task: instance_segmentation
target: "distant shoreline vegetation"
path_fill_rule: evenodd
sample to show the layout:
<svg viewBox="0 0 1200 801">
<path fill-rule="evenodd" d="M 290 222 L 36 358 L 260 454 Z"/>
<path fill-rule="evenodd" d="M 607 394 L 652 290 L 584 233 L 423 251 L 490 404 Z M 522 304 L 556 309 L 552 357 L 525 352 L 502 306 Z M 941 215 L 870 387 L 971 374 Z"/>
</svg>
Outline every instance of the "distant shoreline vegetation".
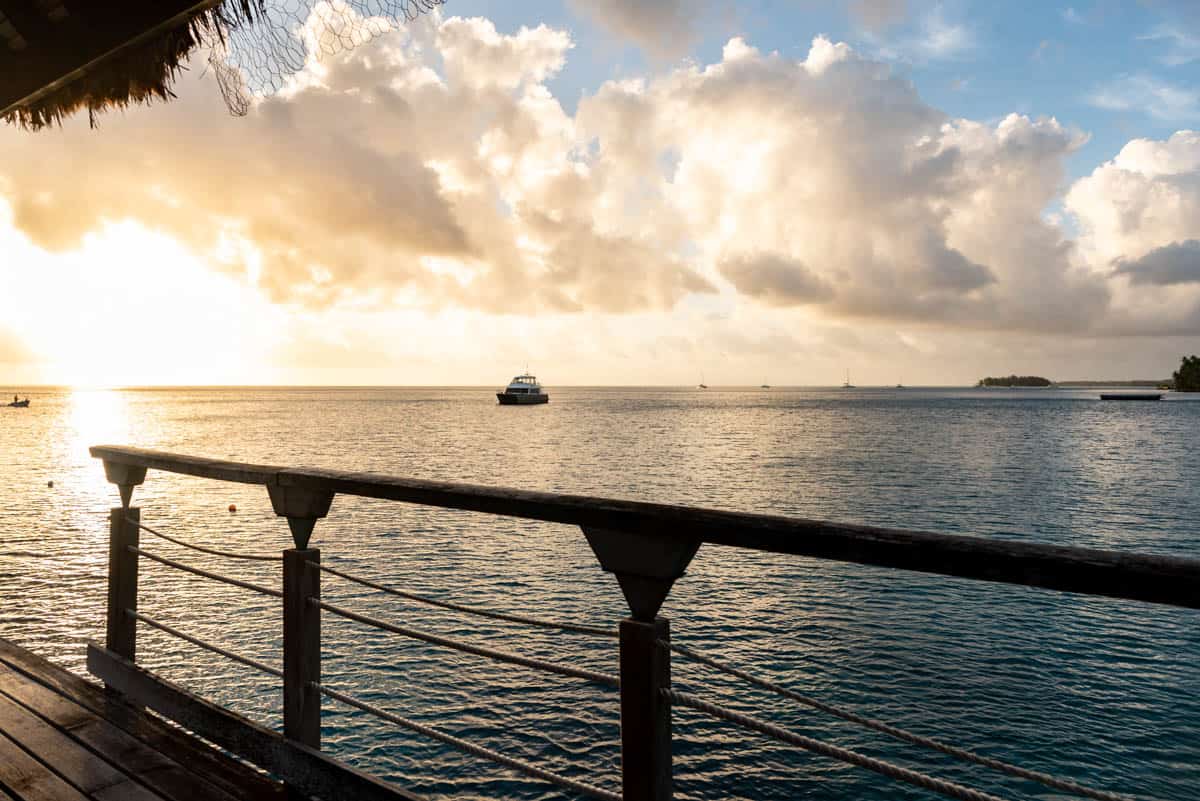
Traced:
<svg viewBox="0 0 1200 801">
<path fill-rule="evenodd" d="M 1182 392 L 1200 392 L 1200 357 L 1194 355 L 1182 357 L 1180 369 L 1173 374 L 1174 390 Z"/>
<path fill-rule="evenodd" d="M 1006 377 L 988 377 L 981 379 L 976 386 L 983 387 L 1048 387 L 1052 385 L 1051 381 L 1043 377 L 1035 376 L 1022 376 L 1013 375 Z"/>
</svg>

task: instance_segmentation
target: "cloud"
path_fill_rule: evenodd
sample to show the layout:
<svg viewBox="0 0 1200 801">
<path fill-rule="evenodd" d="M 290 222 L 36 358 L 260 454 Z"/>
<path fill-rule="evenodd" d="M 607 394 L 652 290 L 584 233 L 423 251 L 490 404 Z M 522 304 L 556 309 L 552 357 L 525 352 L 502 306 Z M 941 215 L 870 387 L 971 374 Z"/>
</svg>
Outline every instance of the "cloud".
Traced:
<svg viewBox="0 0 1200 801">
<path fill-rule="evenodd" d="M 175 237 L 229 272 L 241 274 L 276 301 L 314 307 L 353 304 L 438 306 L 452 303 L 501 312 L 511 308 L 635 310 L 670 306 L 688 293 L 712 288 L 675 254 L 678 243 L 657 236 L 653 225 L 617 230 L 591 213 L 596 199 L 607 191 L 604 175 L 591 176 L 577 149 L 573 123 L 543 85 L 561 67 L 572 44 L 568 34 L 541 25 L 501 36 L 487 20 L 451 18 L 430 29 L 399 31 L 339 57 L 314 62 L 281 93 L 256 104 L 245 119 L 229 118 L 211 86 L 191 83 L 176 104 L 107 118 L 98 133 L 76 120 L 58 130 L 31 137 L 11 128 L 0 132 L 0 178 L 17 227 L 43 249 L 66 251 L 107 222 L 131 219 Z"/>
<path fill-rule="evenodd" d="M 1163 24 L 1156 27 L 1146 34 L 1139 36 L 1139 40 L 1155 43 L 1164 49 L 1158 55 L 1158 60 L 1162 63 L 1172 67 L 1187 64 L 1200 58 L 1200 38 L 1183 27 Z"/>
<path fill-rule="evenodd" d="M 1155 249 L 1194 238 L 1200 227 L 1200 132 L 1183 130 L 1164 140 L 1135 139 L 1126 144 L 1115 158 L 1074 183 L 1065 196 L 1064 205 L 1080 223 L 1081 243 L 1091 262 L 1099 269 L 1119 259 L 1135 260 Z"/>
<path fill-rule="evenodd" d="M 1115 274 L 1128 276 L 1133 284 L 1175 285 L 1179 284 L 1200 283 L 1200 240 L 1190 239 L 1157 248 L 1134 260 L 1118 259 L 1113 270 Z"/>
<path fill-rule="evenodd" d="M 753 253 L 729 257 L 721 260 L 718 265 L 719 272 L 736 287 L 741 294 L 761 300 L 769 305 L 790 306 L 828 301 L 833 295 L 833 290 L 827 283 L 798 261 L 767 253 Z"/>
<path fill-rule="evenodd" d="M 707 263 L 739 293 L 770 306 L 803 305 L 814 314 L 954 326 L 1061 330 L 1083 327 L 1108 301 L 1104 282 L 1078 272 L 1071 263 L 1071 245 L 1040 213 L 1058 195 L 1064 161 L 1085 139 L 1055 122 L 1012 115 L 995 125 L 952 119 L 923 102 L 910 83 L 844 45 L 818 36 L 803 61 L 763 54 L 738 39 L 730 41 L 719 64 L 678 69 L 649 82 L 610 82 L 579 104 L 578 125 L 598 149 L 592 172 L 627 176 L 620 182 L 653 199 L 656 224 L 692 240 L 700 264 Z M 649 181 L 668 155 L 671 169 L 661 180 Z"/>
<path fill-rule="evenodd" d="M 1112 274 L 1114 260 L 1133 263 L 1154 249 L 1195 238 L 1198 149 L 1191 131 L 1165 142 L 1131 141 L 1114 160 L 1073 186 L 1064 205 L 1084 233 L 1073 241 L 1045 210 L 1062 200 L 1066 161 L 1087 139 L 1054 119 L 1012 114 L 992 122 L 957 119 L 928 104 L 902 74 L 840 42 L 818 36 L 801 59 L 761 52 L 740 38 L 731 39 L 713 64 L 688 63 L 635 79 L 610 81 L 580 98 L 575 115 L 567 113 L 546 85 L 571 55 L 572 38 L 545 25 L 502 34 L 487 20 L 452 18 L 382 37 L 348 54 L 310 65 L 281 95 L 258 102 L 245 119 L 229 119 L 207 84 L 191 84 L 176 104 L 107 118 L 98 133 L 81 121 L 35 136 L 0 130 L 0 187 L 17 227 L 43 249 L 70 249 L 111 221 L 130 220 L 171 237 L 279 303 L 332 313 L 479 312 L 488 315 L 623 315 L 654 331 L 645 318 L 701 308 L 746 322 L 765 315 L 782 329 L 799 318 L 812 327 L 874 325 L 945 331 L 1059 332 L 1086 335 L 1114 324 L 1131 333 L 1156 328 L 1149 306 L 1167 300 L 1175 329 L 1189 330 L 1187 287 L 1140 283 Z M 313 340 L 321 360 L 337 361 L 348 339 Z M 370 355 L 362 367 L 386 366 L 385 355 Z"/>
<path fill-rule="evenodd" d="M 1091 105 L 1108 110 L 1140 112 L 1164 121 L 1174 121 L 1191 120 L 1200 117 L 1200 91 L 1174 85 L 1144 73 L 1121 76 L 1106 86 L 1097 88 L 1086 99 Z"/>
<path fill-rule="evenodd" d="M 1196 236 L 1200 228 L 1200 132 L 1183 130 L 1164 140 L 1135 139 L 1125 145 L 1115 158 L 1074 183 L 1064 197 L 1064 206 L 1079 224 L 1079 251 L 1094 271 L 1129 280 L 1113 282 L 1113 309 L 1107 324 L 1123 333 L 1200 334 L 1200 286 L 1188 276 L 1195 276 Z"/>
<path fill-rule="evenodd" d="M 683 55 L 698 38 L 698 20 L 710 11 L 709 3 L 695 0 L 571 0 L 571 5 L 610 32 L 633 42 L 653 55 L 673 58 Z"/>
<path fill-rule="evenodd" d="M 946 17 L 943 8 L 939 5 L 931 8 L 921 16 L 914 29 L 879 44 L 879 56 L 886 60 L 922 63 L 926 62 L 961 59 L 978 48 L 978 40 L 973 28 L 962 22 L 953 22 Z"/>
</svg>

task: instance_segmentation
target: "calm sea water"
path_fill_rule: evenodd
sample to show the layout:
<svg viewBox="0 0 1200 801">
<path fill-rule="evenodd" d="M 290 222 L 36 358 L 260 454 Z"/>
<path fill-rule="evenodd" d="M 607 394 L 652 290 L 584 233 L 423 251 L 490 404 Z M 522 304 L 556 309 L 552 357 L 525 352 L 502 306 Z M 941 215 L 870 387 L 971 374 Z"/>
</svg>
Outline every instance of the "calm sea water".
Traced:
<svg viewBox="0 0 1200 801">
<path fill-rule="evenodd" d="M 238 460 L 350 469 L 1143 552 L 1200 556 L 1200 404 L 1175 397 L 1158 404 L 1102 404 L 1094 391 L 554 389 L 547 407 L 498 407 L 489 389 L 34 391 L 30 410 L 0 409 L 0 634 L 82 673 L 85 641 L 103 636 L 107 510 L 117 499 L 86 447 L 107 441 Z M 1184 610 L 705 546 L 663 607 L 677 640 L 813 696 L 1023 765 L 1150 798 L 1200 799 L 1200 617 Z M 618 786 L 618 699 L 607 690 L 427 646 L 325 615 L 324 667 L 326 683 L 460 736 L 615 790 Z M 325 562 L 398 586 L 457 601 L 611 626 L 627 613 L 614 579 L 601 571 L 577 528 L 341 497 L 313 536 Z M 927 794 L 678 709 L 675 721 L 677 797 L 694 799 L 909 799 Z M 334 754 L 434 798 L 562 798 L 561 793 L 328 701 L 323 738 Z M 145 522 L 198 544 L 268 553 L 289 545 L 286 523 L 272 514 L 265 490 L 152 472 L 135 496 Z M 821 738 L 1013 798 L 1063 798 L 1061 794 L 957 763 L 780 700 L 679 658 L 673 666 L 676 685 Z M 273 601 L 143 561 L 140 609 L 162 621 L 264 661 L 279 660 L 279 613 Z M 322 594 L 337 603 L 397 622 L 529 654 L 615 672 L 614 643 L 469 619 L 384 596 L 326 575 Z M 138 658 L 169 678 L 270 725 L 279 725 L 276 681 L 142 627 Z M 265 584 L 278 582 L 278 567 L 210 558 L 143 535 L 146 549 Z"/>
</svg>

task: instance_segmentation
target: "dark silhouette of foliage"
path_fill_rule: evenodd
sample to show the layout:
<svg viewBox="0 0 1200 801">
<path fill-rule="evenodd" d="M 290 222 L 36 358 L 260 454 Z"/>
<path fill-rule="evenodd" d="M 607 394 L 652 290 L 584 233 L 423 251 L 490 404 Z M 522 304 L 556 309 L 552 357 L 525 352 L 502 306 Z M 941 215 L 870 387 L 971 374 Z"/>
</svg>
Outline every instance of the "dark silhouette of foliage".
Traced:
<svg viewBox="0 0 1200 801">
<path fill-rule="evenodd" d="M 1023 376 L 1011 375 L 1007 377 L 987 377 L 980 380 L 977 385 L 983 387 L 1046 387 L 1051 386 L 1052 382 L 1045 378 L 1037 376 Z"/>
<path fill-rule="evenodd" d="M 1200 357 L 1193 355 L 1184 357 L 1179 370 L 1173 374 L 1175 390 L 1185 392 L 1200 392 Z"/>
</svg>

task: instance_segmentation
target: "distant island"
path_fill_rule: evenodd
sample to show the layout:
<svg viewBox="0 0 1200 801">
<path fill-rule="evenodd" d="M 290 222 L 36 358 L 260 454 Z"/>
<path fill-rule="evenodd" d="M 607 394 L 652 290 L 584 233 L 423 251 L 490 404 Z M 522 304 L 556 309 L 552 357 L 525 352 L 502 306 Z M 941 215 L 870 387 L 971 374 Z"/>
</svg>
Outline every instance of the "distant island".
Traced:
<svg viewBox="0 0 1200 801">
<path fill-rule="evenodd" d="M 1022 376 L 1013 375 L 1006 377 L 988 377 L 981 379 L 976 386 L 983 387 L 1047 387 L 1052 385 L 1051 381 L 1043 377 L 1035 376 Z"/>
</svg>

